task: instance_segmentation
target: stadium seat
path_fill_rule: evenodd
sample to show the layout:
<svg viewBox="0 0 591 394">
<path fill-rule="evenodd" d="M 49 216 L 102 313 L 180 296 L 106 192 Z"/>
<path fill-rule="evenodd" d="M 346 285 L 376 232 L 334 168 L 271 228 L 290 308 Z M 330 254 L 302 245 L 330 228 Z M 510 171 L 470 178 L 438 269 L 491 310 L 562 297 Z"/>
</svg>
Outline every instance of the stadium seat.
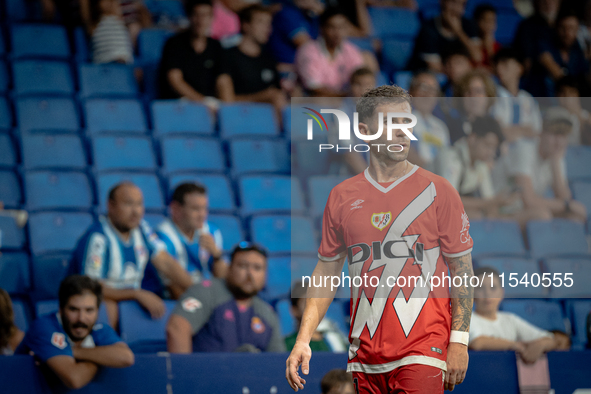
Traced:
<svg viewBox="0 0 591 394">
<path fill-rule="evenodd" d="M 68 63 L 60 61 L 32 60 L 21 60 L 13 63 L 14 88 L 14 92 L 17 96 L 32 95 L 50 95 L 72 95 L 74 92 L 74 83 L 71 70 Z"/>
<path fill-rule="evenodd" d="M 588 341 L 587 331 L 586 327 L 588 315 L 591 313 L 591 300 L 568 300 L 567 305 L 573 330 L 572 340 L 573 344 L 573 350 L 582 350 L 591 345 Z"/>
<path fill-rule="evenodd" d="M 267 266 L 267 280 L 265 288 L 260 294 L 262 298 L 270 302 L 283 298 L 289 298 L 290 296 L 292 279 L 291 270 L 291 258 L 288 256 L 284 256 L 280 257 L 272 257 L 268 259 Z"/>
<path fill-rule="evenodd" d="M 24 228 L 19 227 L 16 222 L 14 218 L 9 216 L 0 216 L 0 230 L 2 237 L 1 241 L 2 241 L 1 247 L 2 251 L 9 250 L 17 250 L 21 249 L 25 246 L 25 242 L 26 238 Z"/>
<path fill-rule="evenodd" d="M 291 106 L 287 106 L 283 109 L 282 114 L 282 127 L 285 132 L 285 135 L 290 135 L 291 133 L 291 114 L 292 110 Z"/>
<path fill-rule="evenodd" d="M 241 136 L 267 136 L 271 137 L 279 135 L 279 128 L 274 109 L 271 104 L 253 103 L 240 103 L 236 104 L 230 104 L 222 105 L 218 112 L 221 137 L 225 139 Z"/>
<path fill-rule="evenodd" d="M 213 134 L 214 128 L 213 120 L 208 108 L 205 105 L 184 100 L 158 100 L 152 102 L 151 106 L 154 129 L 154 132 L 160 135 L 167 134 L 195 134 L 208 135 Z"/>
<path fill-rule="evenodd" d="M 4 94 L 8 91 L 10 84 L 11 79 L 9 74 L 7 65 L 4 61 L 0 60 L 0 93 Z"/>
<path fill-rule="evenodd" d="M 15 208 L 19 207 L 22 201 L 21 189 L 19 182 L 18 177 L 15 172 L 9 171 L 0 171 L 0 199 L 3 203 L 6 208 Z"/>
<path fill-rule="evenodd" d="M 244 241 L 245 239 L 240 219 L 231 215 L 222 215 L 217 214 L 208 216 L 208 221 L 218 227 L 222 234 L 224 252 L 229 252 L 240 242 Z"/>
<path fill-rule="evenodd" d="M 412 54 L 414 44 L 412 40 L 407 40 L 387 39 L 389 40 L 384 40 L 382 52 L 382 68 L 386 70 L 389 73 L 395 71 L 403 70 Z"/>
<path fill-rule="evenodd" d="M 331 320 L 336 324 L 343 334 L 347 336 L 349 332 L 349 320 L 348 313 L 345 313 L 345 309 L 346 307 L 342 300 L 336 299 L 331 303 L 326 313 L 325 317 Z"/>
<path fill-rule="evenodd" d="M 60 25 L 38 24 L 14 24 L 11 29 L 12 55 L 15 58 L 46 58 L 67 59 L 70 55 L 70 50 L 69 43 L 65 27 Z"/>
<path fill-rule="evenodd" d="M 188 173 L 171 176 L 168 181 L 169 189 L 169 196 L 173 193 L 175 188 L 182 183 L 189 182 L 195 182 L 204 185 L 207 189 L 209 196 L 209 211 L 224 212 L 222 211 L 233 212 L 235 209 L 235 198 L 233 190 L 228 180 L 229 179 L 222 175 L 205 175 Z"/>
<path fill-rule="evenodd" d="M 238 139 L 230 142 L 230 147 L 232 167 L 232 174 L 239 175 L 249 173 L 289 173 L 290 169 L 290 153 L 287 143 L 281 140 L 259 139 Z"/>
<path fill-rule="evenodd" d="M 497 270 L 500 274 L 504 274 L 504 284 L 505 298 L 542 298 L 547 297 L 550 290 L 548 287 L 544 287 L 541 283 L 542 274 L 539 267 L 538 262 L 530 259 L 505 257 L 492 257 L 490 258 L 482 258 L 477 260 L 477 267 L 491 267 Z M 510 278 L 512 273 L 517 274 L 517 278 L 520 282 L 525 275 L 530 284 L 526 287 L 524 283 L 514 287 L 510 286 Z M 490 278 L 487 273 L 485 277 L 486 283 L 490 283 Z M 539 280 L 531 277 L 534 273 L 538 275 Z M 532 280 L 536 286 L 532 285 Z"/>
<path fill-rule="evenodd" d="M 32 131 L 38 131 L 69 132 L 76 133 L 80 128 L 80 122 L 76 108 L 72 99 L 64 98 L 26 97 L 28 98 L 19 98 L 16 102 L 16 111 L 19 128 L 21 132 Z"/>
<path fill-rule="evenodd" d="M 375 52 L 373 45 L 373 39 L 370 37 L 350 37 L 347 39 L 361 50 L 371 52 Z"/>
<path fill-rule="evenodd" d="M 4 33 L 2 29 L 0 29 L 0 56 L 4 56 L 5 55 L 7 51 L 6 44 L 4 37 Z"/>
<path fill-rule="evenodd" d="M 56 299 L 58 296 L 59 285 L 68 273 L 69 264 L 71 257 L 71 253 L 63 254 L 41 256 L 37 256 L 32 259 L 32 276 L 34 287 L 34 294 L 36 299 Z"/>
<path fill-rule="evenodd" d="M 531 221 L 527 223 L 527 233 L 531 254 L 535 258 L 565 256 L 579 256 L 584 255 L 588 256 L 589 252 L 583 224 L 573 221 L 562 219 L 555 219 L 551 221 Z"/>
<path fill-rule="evenodd" d="M 327 200 L 332 189 L 347 178 L 346 177 L 330 175 L 324 175 L 320 176 L 313 176 L 308 179 L 308 192 L 310 200 L 310 206 L 312 215 L 316 217 L 322 216 Z"/>
<path fill-rule="evenodd" d="M 10 294 L 25 294 L 31 287 L 29 267 L 29 256 L 25 253 L 19 252 L 15 253 L 7 252 L 3 252 L 0 256 L 0 288 L 5 290 Z"/>
<path fill-rule="evenodd" d="M 74 38 L 75 60 L 81 63 L 90 61 L 90 52 L 88 40 L 84 27 L 80 26 L 75 28 L 73 32 Z"/>
<path fill-rule="evenodd" d="M 79 69 L 80 82 L 80 96 L 82 99 L 93 98 L 135 98 L 138 94 L 138 86 L 131 66 L 120 64 L 82 64 Z"/>
<path fill-rule="evenodd" d="M 12 304 L 14 316 L 14 322 L 17 327 L 25 333 L 28 329 L 29 323 L 28 325 L 29 319 L 26 305 L 23 300 L 16 299 L 12 299 Z"/>
<path fill-rule="evenodd" d="M 498 10 L 497 17 L 497 23 L 496 38 L 498 42 L 502 45 L 510 46 L 515 36 L 516 30 L 523 19 L 511 6 L 511 9 L 504 11 Z M 497 5 L 495 2 L 495 8 Z"/>
<path fill-rule="evenodd" d="M 57 134 L 25 133 L 21 135 L 23 166 L 25 170 L 40 169 L 57 169 L 84 170 L 87 166 L 87 160 L 85 151 L 80 136 L 71 134 Z"/>
<path fill-rule="evenodd" d="M 566 328 L 564 318 L 560 304 L 552 301 L 536 300 L 533 299 L 529 300 L 504 300 L 501 305 L 501 310 L 515 314 L 532 324 L 538 327 L 549 331 L 552 330 L 557 330 L 566 331 Z"/>
<path fill-rule="evenodd" d="M 441 9 L 439 3 L 435 4 L 431 4 L 421 8 L 420 11 L 421 19 L 426 21 L 441 15 Z"/>
<path fill-rule="evenodd" d="M 52 314 L 57 312 L 59 308 L 59 301 L 56 299 L 47 300 L 39 301 L 35 303 L 35 311 L 36 317 L 40 317 L 45 315 Z M 102 303 L 99 308 L 97 324 L 109 324 L 105 305 L 106 304 Z"/>
<path fill-rule="evenodd" d="M 253 241 L 266 247 L 270 253 L 308 253 L 312 254 L 316 252 L 318 247 L 314 234 L 314 227 L 311 220 L 303 217 L 283 215 L 262 215 L 253 217 L 250 224 L 251 237 Z"/>
<path fill-rule="evenodd" d="M 526 252 L 520 229 L 517 222 L 496 220 L 475 220 L 470 223 L 469 233 L 473 240 L 474 244 L 472 254 L 475 258 L 498 255 L 513 256 L 525 256 Z"/>
<path fill-rule="evenodd" d="M 413 75 L 412 71 L 396 71 L 394 74 L 394 83 L 399 86 L 406 90 L 410 89 L 411 80 L 412 82 Z"/>
<path fill-rule="evenodd" d="M 113 170 L 155 170 L 157 165 L 152 144 L 152 139 L 148 137 L 138 136 L 129 136 L 121 135 L 117 136 L 109 135 L 93 136 L 91 140 L 94 169 L 99 172 Z"/>
<path fill-rule="evenodd" d="M 144 219 L 153 229 L 155 228 L 166 219 L 166 216 L 159 214 L 153 213 L 149 213 L 144 215 Z"/>
<path fill-rule="evenodd" d="M 88 133 L 92 134 L 106 132 L 128 132 L 145 133 L 147 129 L 146 119 L 144 113 L 142 105 L 139 101 L 130 99 L 90 99 L 85 102 L 84 106 L 86 119 L 86 128 Z"/>
<path fill-rule="evenodd" d="M 591 298 L 591 289 L 587 280 L 591 279 L 591 258 L 584 259 L 580 259 L 548 259 L 544 261 L 544 265 L 545 271 L 551 274 L 553 286 L 551 290 L 551 296 L 554 298 Z M 566 274 L 570 274 L 568 277 L 572 279 L 568 281 Z M 560 277 L 560 281 L 553 278 Z"/>
<path fill-rule="evenodd" d="M 17 154 L 12 139 L 10 135 L 6 133 L 0 133 L 0 168 L 13 168 L 17 163 Z"/>
<path fill-rule="evenodd" d="M 295 321 L 291 313 L 291 301 L 288 299 L 284 299 L 279 301 L 278 301 L 275 307 L 279 320 L 281 328 L 281 333 L 282 337 L 286 337 L 296 331 Z"/>
<path fill-rule="evenodd" d="M 288 133 L 287 135 L 292 142 L 301 141 L 307 141 L 307 128 L 308 120 L 313 120 L 309 114 L 311 111 L 307 108 L 310 108 L 320 113 L 322 108 L 317 104 L 302 102 L 301 99 L 293 102 L 291 108 L 287 108 L 286 112 L 289 112 L 288 117 L 284 118 L 284 122 L 285 128 Z M 313 123 L 313 138 L 314 142 L 321 143 L 326 141 L 328 131 L 324 126 L 319 130 L 315 123 Z M 333 123 L 334 115 L 324 114 L 323 116 L 327 123 L 327 127 L 333 127 Z"/>
<path fill-rule="evenodd" d="M 407 10 L 402 8 L 380 7 L 369 7 L 368 9 L 374 30 L 375 35 L 383 39 L 394 36 L 399 37 L 404 37 L 412 40 L 418 34 L 420 27 L 419 17 L 415 11 Z"/>
<path fill-rule="evenodd" d="M 144 206 L 147 211 L 157 211 L 162 214 L 164 206 L 164 200 L 159 179 L 155 174 L 147 173 L 115 172 L 113 173 L 103 173 L 96 176 L 97 189 L 99 204 L 99 211 L 104 214 L 107 209 L 107 200 L 110 189 L 117 184 L 124 181 L 129 181 L 135 184 L 142 190 L 144 199 Z"/>
<path fill-rule="evenodd" d="M 288 176 L 245 176 L 239 179 L 239 185 L 241 204 L 241 215 L 246 216 L 258 213 L 271 212 L 289 212 L 290 210 L 295 213 L 303 212 L 304 207 L 303 198 L 299 180 L 291 178 Z"/>
<path fill-rule="evenodd" d="M 26 201 L 26 207 L 28 211 L 51 210 L 90 210 L 93 203 L 93 195 L 90 183 L 86 174 L 82 172 L 36 171 L 29 171 L 24 174 L 24 186 Z"/>
<path fill-rule="evenodd" d="M 184 137 L 167 137 L 162 138 L 161 143 L 163 167 L 163 171 L 168 174 L 181 172 L 198 171 L 216 171 L 220 172 L 225 170 L 225 159 L 219 141 L 215 139 Z"/>
<path fill-rule="evenodd" d="M 164 45 L 169 37 L 175 33 L 171 30 L 159 29 L 142 29 L 138 37 L 138 62 L 141 64 L 155 64 L 159 63 Z"/>
<path fill-rule="evenodd" d="M 591 180 L 591 166 L 588 164 L 591 163 L 591 147 L 587 146 L 573 146 L 568 148 L 566 155 L 567 176 L 569 181 L 587 180 Z"/>
<path fill-rule="evenodd" d="M 328 152 L 319 152 L 319 142 L 313 141 L 303 141 L 301 142 L 296 142 L 292 145 L 293 159 L 294 164 L 293 167 L 298 176 L 303 177 L 321 175 L 329 173 L 331 159 L 335 156 Z"/>
<path fill-rule="evenodd" d="M 87 213 L 51 212 L 42 212 L 30 214 L 29 225 L 29 231 L 31 251 L 36 256 L 46 253 L 53 253 L 64 252 L 71 253 L 79 239 L 93 222 L 93 218 L 91 214 Z"/>
<path fill-rule="evenodd" d="M 591 216 L 591 181 L 587 182 L 575 182 L 572 187 L 574 199 L 584 204 L 587 210 L 587 214 Z"/>
<path fill-rule="evenodd" d="M 40 20 L 42 15 L 41 14 L 41 3 L 37 2 L 33 2 L 18 0 L 6 0 L 4 1 L 6 8 L 6 20 L 14 22 L 18 22 L 30 20 Z"/>
<path fill-rule="evenodd" d="M 135 301 L 124 301 L 119 304 L 119 309 L 121 338 L 130 346 L 131 350 L 137 353 L 154 353 L 167 350 L 166 345 L 166 325 L 171 314 L 176 304 L 176 301 L 165 301 L 166 312 L 163 317 L 156 319 L 152 319 L 148 312 L 144 309 Z"/>
<path fill-rule="evenodd" d="M 13 120 L 12 113 L 8 100 L 4 97 L 0 97 L 0 130 L 7 130 L 11 128 L 13 124 Z"/>
<path fill-rule="evenodd" d="M 318 261 L 318 256 L 292 256 L 291 260 L 292 278 L 292 283 L 296 280 L 300 279 L 304 276 L 311 276 L 316 265 Z"/>
</svg>

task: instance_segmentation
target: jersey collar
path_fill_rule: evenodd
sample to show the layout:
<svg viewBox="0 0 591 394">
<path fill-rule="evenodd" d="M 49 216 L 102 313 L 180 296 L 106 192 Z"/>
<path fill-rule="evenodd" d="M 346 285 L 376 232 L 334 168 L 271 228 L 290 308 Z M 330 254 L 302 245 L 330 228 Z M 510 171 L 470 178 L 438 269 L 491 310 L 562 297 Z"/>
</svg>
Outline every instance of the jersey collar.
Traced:
<svg viewBox="0 0 591 394">
<path fill-rule="evenodd" d="M 413 165 L 412 169 L 406 174 L 392 183 L 392 184 L 387 187 L 384 187 L 381 185 L 371 177 L 368 171 L 369 167 L 364 171 L 364 175 L 367 181 L 372 185 L 378 190 L 383 193 L 387 193 L 403 181 L 408 178 L 417 171 L 419 167 L 417 165 Z"/>
</svg>

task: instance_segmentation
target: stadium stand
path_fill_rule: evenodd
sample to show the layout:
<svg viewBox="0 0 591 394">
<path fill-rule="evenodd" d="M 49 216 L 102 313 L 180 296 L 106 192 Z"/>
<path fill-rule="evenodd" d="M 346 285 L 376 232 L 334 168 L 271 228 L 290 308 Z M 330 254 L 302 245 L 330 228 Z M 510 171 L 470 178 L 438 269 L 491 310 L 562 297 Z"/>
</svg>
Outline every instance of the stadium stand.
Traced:
<svg viewBox="0 0 591 394">
<path fill-rule="evenodd" d="M 21 133 L 31 131 L 35 131 L 68 132 L 75 133 L 80 130 L 80 119 L 75 105 L 73 100 L 68 98 L 31 97 L 17 99 L 15 104 L 18 126 Z"/>
<path fill-rule="evenodd" d="M 109 190 L 115 185 L 121 182 L 128 181 L 132 182 L 142 190 L 144 198 L 144 204 L 146 211 L 151 212 L 162 213 L 164 208 L 164 199 L 159 178 L 153 173 L 121 172 L 109 172 L 96 175 L 97 192 L 99 203 L 99 212 L 105 213 L 107 209 L 107 200 Z"/>
<path fill-rule="evenodd" d="M 591 180 L 591 166 L 588 165 L 591 161 L 591 147 L 587 146 L 578 146 L 574 147 L 569 147 L 566 157 L 567 174 L 569 182 L 580 180 Z"/>
<path fill-rule="evenodd" d="M 526 256 L 526 250 L 518 223 L 511 221 L 487 220 L 475 220 L 470 222 L 470 227 L 469 231 L 474 243 L 472 254 L 475 259 L 482 257 L 493 255 Z"/>
<path fill-rule="evenodd" d="M 147 123 L 142 104 L 139 101 L 130 99 L 90 99 L 85 101 L 84 105 L 84 109 L 86 121 L 86 130 L 90 134 L 109 132 L 116 132 L 145 133 L 147 130 Z"/>
<path fill-rule="evenodd" d="M 234 191 L 227 177 L 223 175 L 204 175 L 200 173 L 185 173 L 181 174 L 173 175 L 168 178 L 169 192 L 169 196 L 180 183 L 190 182 L 196 182 L 204 185 L 207 189 L 209 197 L 208 202 L 210 211 L 217 212 L 234 213 L 236 208 Z"/>
<path fill-rule="evenodd" d="M 222 138 L 227 139 L 242 136 L 267 136 L 271 137 L 279 135 L 279 127 L 273 107 L 269 104 L 253 103 L 240 103 L 238 104 L 229 104 L 223 105 L 218 112 L 220 132 Z"/>
<path fill-rule="evenodd" d="M 589 249 L 586 238 L 583 224 L 565 219 L 555 219 L 551 221 L 531 221 L 527 223 L 527 234 L 532 257 L 537 258 L 556 256 L 572 256 L 589 255 Z"/>
<path fill-rule="evenodd" d="M 244 216 L 255 214 L 271 212 L 284 212 L 301 213 L 304 209 L 304 204 L 303 197 L 299 180 L 284 176 L 275 175 L 261 176 L 250 175 L 239 178 L 239 185 L 241 204 L 241 215 Z"/>
<path fill-rule="evenodd" d="M 166 327 L 166 323 L 176 304 L 174 301 L 165 301 L 166 312 L 163 317 L 156 319 L 152 319 L 146 311 L 135 302 L 126 301 L 119 304 L 121 320 L 120 321 L 121 337 L 130 347 L 135 353 L 155 353 L 161 351 L 166 351 L 166 336 L 165 331 Z"/>
<path fill-rule="evenodd" d="M 290 169 L 289 150 L 286 142 L 282 141 L 261 139 L 235 139 L 230 142 L 230 154 L 232 165 L 233 174 L 238 175 L 249 173 L 289 173 Z M 253 157 L 257 157 L 257 160 L 252 160 Z"/>
<path fill-rule="evenodd" d="M 551 289 L 547 286 L 545 287 L 539 283 L 543 277 L 538 262 L 530 259 L 504 257 L 506 258 L 496 257 L 490 258 L 479 258 L 474 266 L 481 267 L 491 267 L 497 270 L 500 274 L 504 274 L 504 298 L 546 298 Z M 525 276 L 529 282 L 536 280 L 537 286 L 511 286 L 509 281 L 513 273 L 520 281 Z M 532 274 L 537 274 L 537 279 L 532 279 Z M 485 280 L 490 280 L 487 274 Z"/>
<path fill-rule="evenodd" d="M 82 140 L 80 136 L 71 134 L 65 134 L 25 133 L 21 135 L 23 169 L 27 170 L 46 169 L 75 170 L 85 170 L 88 165 L 86 154 Z"/>
<path fill-rule="evenodd" d="M 13 58 L 37 58 L 68 59 L 71 55 L 70 50 L 70 46 L 66 30 L 63 26 L 44 24 L 13 24 L 10 30 L 11 44 L 11 54 Z"/>
<path fill-rule="evenodd" d="M 169 174 L 183 172 L 207 171 L 208 172 L 222 172 L 226 170 L 226 159 L 222 150 L 220 141 L 216 139 L 197 138 L 181 136 L 166 136 L 161 139 L 162 161 L 163 163 L 162 168 L 163 172 Z"/>
<path fill-rule="evenodd" d="M 69 262 L 71 257 L 71 253 L 65 253 L 63 254 L 55 254 L 38 256 L 32 257 L 32 281 L 34 289 L 33 294 L 35 299 L 54 299 L 58 296 L 59 285 L 68 272 Z"/>
<path fill-rule="evenodd" d="M 11 208 L 15 208 L 21 205 L 22 199 L 21 189 L 18 176 L 15 172 L 2 170 L 0 173 L 0 201 L 2 201 L 5 207 Z"/>
<path fill-rule="evenodd" d="M 591 290 L 586 282 L 580 278 L 591 278 L 591 258 L 584 259 L 576 258 L 574 259 L 546 259 L 543 264 L 546 272 L 551 274 L 553 286 L 551 290 L 553 298 L 591 298 Z M 557 281 L 555 278 L 561 278 Z"/>
<path fill-rule="evenodd" d="M 134 98 L 138 96 L 139 90 L 131 67 L 126 65 L 114 64 L 103 65 L 81 64 L 79 70 L 80 98 L 84 99 L 93 98 Z"/>
<path fill-rule="evenodd" d="M 0 287 L 10 294 L 26 294 L 31 287 L 30 271 L 29 264 L 29 256 L 23 252 L 3 252 L 0 256 Z"/>
<path fill-rule="evenodd" d="M 216 214 L 208 216 L 208 221 L 209 221 L 219 228 L 223 236 L 223 248 L 226 253 L 230 252 L 236 244 L 245 239 L 244 231 L 241 222 L 239 218 L 231 215 L 222 215 Z"/>
<path fill-rule="evenodd" d="M 154 132 L 155 135 L 184 134 L 211 135 L 214 131 L 214 126 L 212 117 L 206 106 L 201 104 L 187 101 L 173 100 L 157 100 L 152 102 L 151 106 Z"/>
<path fill-rule="evenodd" d="M 561 306 L 558 302 L 533 299 L 528 300 L 505 300 L 501 305 L 501 310 L 508 312 L 512 312 L 538 327 L 547 330 L 557 330 L 566 331 L 567 328 Z"/>
<path fill-rule="evenodd" d="M 6 133 L 0 133 L 0 168 L 12 168 L 16 166 L 17 162 L 17 155 L 12 139 L 10 135 Z"/>
<path fill-rule="evenodd" d="M 94 201 L 93 195 L 90 183 L 86 174 L 81 172 L 35 171 L 27 171 L 24 176 L 26 207 L 28 211 L 53 210 L 83 210 L 88 211 L 92 208 Z"/>
<path fill-rule="evenodd" d="M 17 96 L 34 95 L 60 95 L 69 96 L 74 93 L 74 84 L 69 64 L 65 62 L 57 61 L 33 60 L 23 60 L 12 63 L 14 80 L 14 92 Z"/>
<path fill-rule="evenodd" d="M 11 128 L 13 124 L 13 119 L 12 112 L 10 108 L 10 105 L 8 101 L 5 97 L 0 97 L 0 129 L 7 130 Z"/>
<path fill-rule="evenodd" d="M 29 232 L 31 252 L 35 256 L 41 255 L 47 253 L 71 253 L 78 239 L 93 222 L 93 218 L 89 213 L 55 212 L 41 212 L 30 215 L 29 224 Z"/>
<path fill-rule="evenodd" d="M 9 216 L 0 216 L 0 230 L 2 233 L 2 250 L 18 250 L 23 249 L 26 244 L 26 237 L 24 228 L 20 228 L 17 224 L 14 218 Z"/>
<path fill-rule="evenodd" d="M 153 171 L 157 169 L 156 160 L 152 143 L 152 139 L 148 137 L 119 135 L 102 135 L 91 137 L 92 153 L 94 166 L 94 170 L 98 172 L 113 171 L 135 171 L 139 170 L 148 171 Z"/>
</svg>

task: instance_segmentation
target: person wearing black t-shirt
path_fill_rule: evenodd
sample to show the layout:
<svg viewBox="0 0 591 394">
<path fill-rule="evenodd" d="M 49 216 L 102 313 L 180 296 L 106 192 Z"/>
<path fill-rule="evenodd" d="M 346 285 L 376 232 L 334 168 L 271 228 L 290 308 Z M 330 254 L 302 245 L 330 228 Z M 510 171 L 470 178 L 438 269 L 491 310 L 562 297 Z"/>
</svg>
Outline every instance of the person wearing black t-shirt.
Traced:
<svg viewBox="0 0 591 394">
<path fill-rule="evenodd" d="M 164 99 L 186 98 L 195 101 L 203 102 L 209 106 L 216 107 L 216 97 L 224 101 L 231 101 L 231 80 L 225 65 L 223 49 L 218 41 L 207 36 L 211 26 L 213 17 L 213 9 L 211 0 L 188 0 L 187 5 L 187 14 L 190 20 L 190 25 L 188 29 L 168 39 L 164 47 L 160 67 L 160 96 Z"/>
<path fill-rule="evenodd" d="M 260 5 L 256 4 L 245 8 L 239 13 L 241 23 L 242 39 L 239 45 L 227 50 L 226 59 L 233 86 L 234 97 L 235 101 L 248 101 L 272 103 L 279 112 L 286 104 L 285 94 L 279 89 L 279 77 L 274 58 L 265 50 L 264 45 L 268 42 L 272 28 L 272 16 L 269 10 Z"/>
</svg>

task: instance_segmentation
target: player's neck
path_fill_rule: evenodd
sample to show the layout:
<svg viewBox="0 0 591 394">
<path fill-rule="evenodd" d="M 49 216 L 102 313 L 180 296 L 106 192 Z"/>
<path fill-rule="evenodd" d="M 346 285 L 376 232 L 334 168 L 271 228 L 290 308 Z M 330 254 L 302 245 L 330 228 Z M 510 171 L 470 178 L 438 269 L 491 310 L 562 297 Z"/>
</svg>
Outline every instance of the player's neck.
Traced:
<svg viewBox="0 0 591 394">
<path fill-rule="evenodd" d="M 376 182 L 381 183 L 386 183 L 393 182 L 399 179 L 403 176 L 407 174 L 412 167 L 407 160 L 395 162 L 396 161 L 386 162 L 376 160 L 372 160 L 372 161 L 368 169 L 369 174 Z"/>
</svg>

